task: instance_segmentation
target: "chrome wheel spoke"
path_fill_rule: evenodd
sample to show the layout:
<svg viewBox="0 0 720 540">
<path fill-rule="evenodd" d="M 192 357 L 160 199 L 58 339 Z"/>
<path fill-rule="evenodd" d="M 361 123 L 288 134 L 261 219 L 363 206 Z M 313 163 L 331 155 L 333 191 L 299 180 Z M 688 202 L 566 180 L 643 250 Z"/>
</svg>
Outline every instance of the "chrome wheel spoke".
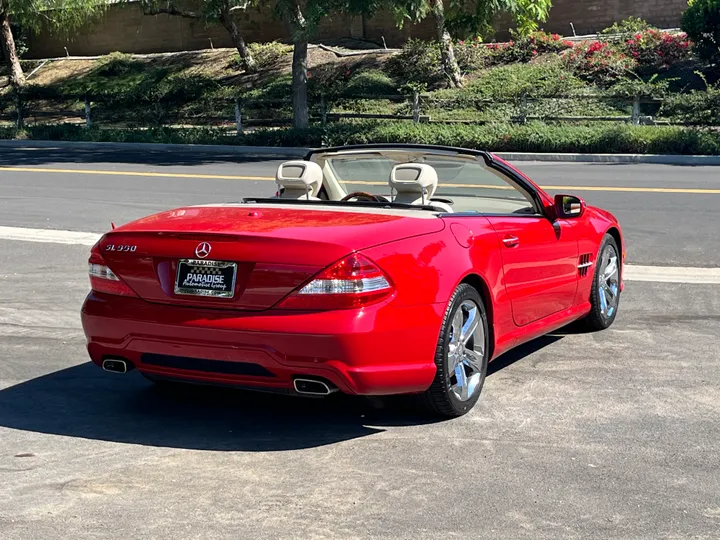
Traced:
<svg viewBox="0 0 720 540">
<path fill-rule="evenodd" d="M 481 373 L 482 359 L 482 354 L 479 354 L 475 351 L 470 349 L 466 349 L 463 359 L 464 363 L 474 372 Z"/>
<path fill-rule="evenodd" d="M 454 315 L 451 327 L 452 333 L 451 338 L 451 342 L 457 346 L 462 343 L 461 339 L 462 335 L 463 321 L 463 314 L 462 309 L 458 309 L 455 315 Z"/>
<path fill-rule="evenodd" d="M 603 280 L 607 281 L 614 277 L 617 273 L 618 268 L 617 267 L 617 258 L 612 255 L 609 259 L 607 266 L 604 271 Z"/>
<path fill-rule="evenodd" d="M 462 327 L 462 331 L 460 340 L 463 346 L 467 346 L 468 341 L 472 338 L 479 325 L 479 312 L 476 306 L 475 308 L 469 309 L 467 313 L 467 319 Z"/>
<path fill-rule="evenodd" d="M 468 379 L 466 373 L 464 364 L 460 361 L 455 368 L 456 384 L 460 399 L 464 401 L 468 399 Z"/>
<path fill-rule="evenodd" d="M 611 317 L 614 313 L 618 303 L 618 295 L 619 291 L 618 284 L 619 269 L 618 264 L 618 257 L 614 247 L 608 244 L 600 257 L 601 265 L 598 275 L 597 291 L 600 310 L 605 317 Z"/>
<path fill-rule="evenodd" d="M 615 292 L 612 287 L 608 284 L 604 284 L 603 287 L 604 292 L 605 290 L 606 295 L 610 295 L 610 301 L 611 301 L 616 297 Z"/>
<path fill-rule="evenodd" d="M 472 398 L 481 386 L 485 343 L 485 332 L 481 317 L 481 312 L 477 304 L 470 300 L 466 300 L 458 307 L 452 318 L 450 334 L 447 351 L 447 365 L 450 389 L 459 401 L 466 401 Z"/>
<path fill-rule="evenodd" d="M 607 313 L 608 305 L 605 293 L 605 289 L 601 287 L 598 291 L 600 299 L 600 305 L 602 313 L 606 314 Z"/>
</svg>

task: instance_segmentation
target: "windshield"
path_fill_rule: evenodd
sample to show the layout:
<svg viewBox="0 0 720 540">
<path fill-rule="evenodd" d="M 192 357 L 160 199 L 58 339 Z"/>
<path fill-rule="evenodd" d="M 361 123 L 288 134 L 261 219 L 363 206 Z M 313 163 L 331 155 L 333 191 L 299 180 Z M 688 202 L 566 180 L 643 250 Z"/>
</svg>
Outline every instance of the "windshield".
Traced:
<svg viewBox="0 0 720 540">
<path fill-rule="evenodd" d="M 392 198 L 389 180 L 392 170 L 396 165 L 408 163 L 429 165 L 437 174 L 438 180 L 436 189 L 430 198 L 433 200 L 450 200 L 453 212 L 466 211 L 476 211 L 486 213 L 533 213 L 535 209 L 532 197 L 523 189 L 497 170 L 489 168 L 485 165 L 484 160 L 472 156 L 432 154 L 433 153 L 388 150 L 388 151 L 321 156 L 318 161 L 324 168 L 326 177 L 331 177 L 345 194 L 361 191 Z"/>
</svg>

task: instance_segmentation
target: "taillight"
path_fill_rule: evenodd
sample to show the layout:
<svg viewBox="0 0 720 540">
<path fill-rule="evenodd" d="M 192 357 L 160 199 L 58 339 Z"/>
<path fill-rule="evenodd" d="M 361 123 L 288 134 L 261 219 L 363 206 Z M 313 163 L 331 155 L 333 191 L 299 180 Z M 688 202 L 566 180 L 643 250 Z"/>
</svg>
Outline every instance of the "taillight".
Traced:
<svg viewBox="0 0 720 540">
<path fill-rule="evenodd" d="M 358 254 L 352 254 L 326 269 L 316 276 L 308 283 L 293 293 L 280 303 L 279 308 L 287 309 L 320 310 L 345 309 L 362 307 L 379 301 L 393 294 L 393 288 L 387 276 L 371 261 L 365 256 Z"/>
<path fill-rule="evenodd" d="M 107 266 L 106 262 L 100 254 L 96 244 L 92 249 L 90 258 L 88 262 L 90 283 L 93 291 L 109 294 L 124 296 L 137 296 L 137 294 L 126 284 Z"/>
</svg>

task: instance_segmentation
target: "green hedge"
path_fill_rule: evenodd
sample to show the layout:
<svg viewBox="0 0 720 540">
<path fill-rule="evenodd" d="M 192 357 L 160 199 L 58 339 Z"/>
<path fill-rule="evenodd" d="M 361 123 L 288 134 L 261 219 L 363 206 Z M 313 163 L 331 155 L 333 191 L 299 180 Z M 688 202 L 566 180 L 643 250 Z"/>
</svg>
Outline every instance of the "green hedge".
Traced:
<svg viewBox="0 0 720 540">
<path fill-rule="evenodd" d="M 20 137 L 38 140 L 53 140 L 198 144 L 215 144 L 299 147 L 310 147 L 389 142 L 434 144 L 502 151 L 518 151 L 552 153 L 628 153 L 720 155 L 720 135 L 717 131 L 679 127 L 635 126 L 625 124 L 555 125 L 532 123 L 525 125 L 498 124 L 480 125 L 458 125 L 422 124 L 415 126 L 408 122 L 348 122 L 328 125 L 325 129 L 317 125 L 304 130 L 291 129 L 258 130 L 241 136 L 232 136 L 225 130 L 210 128 L 193 128 L 187 129 L 157 128 L 144 130 L 90 129 L 68 125 L 31 126 L 19 135 L 10 129 L 0 130 L 0 138 Z"/>
</svg>

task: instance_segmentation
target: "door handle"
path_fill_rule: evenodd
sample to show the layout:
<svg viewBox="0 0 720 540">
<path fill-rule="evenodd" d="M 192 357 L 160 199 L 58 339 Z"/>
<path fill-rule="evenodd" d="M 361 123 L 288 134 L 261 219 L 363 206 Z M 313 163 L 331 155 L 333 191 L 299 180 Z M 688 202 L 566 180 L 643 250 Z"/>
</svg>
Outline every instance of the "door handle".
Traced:
<svg viewBox="0 0 720 540">
<path fill-rule="evenodd" d="M 509 248 L 513 248 L 519 246 L 520 243 L 519 239 L 515 236 L 510 235 L 506 235 L 502 240 L 505 246 Z"/>
</svg>

